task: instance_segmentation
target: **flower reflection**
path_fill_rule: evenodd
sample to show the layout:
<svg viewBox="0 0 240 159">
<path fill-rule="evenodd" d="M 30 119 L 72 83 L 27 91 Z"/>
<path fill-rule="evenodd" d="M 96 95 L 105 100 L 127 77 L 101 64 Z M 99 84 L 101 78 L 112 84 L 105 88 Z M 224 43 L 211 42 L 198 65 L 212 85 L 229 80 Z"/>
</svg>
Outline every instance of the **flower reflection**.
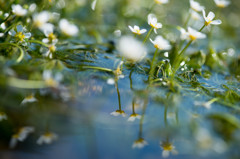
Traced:
<svg viewBox="0 0 240 159">
<path fill-rule="evenodd" d="M 134 113 L 133 114 L 132 113 L 128 119 L 129 122 L 132 122 L 136 120 L 134 119 L 141 119 L 141 115 Z"/>
<path fill-rule="evenodd" d="M 39 137 L 38 141 L 37 139 L 37 144 L 41 145 L 45 143 L 46 144 L 50 144 L 55 140 L 57 140 L 58 136 L 58 135 L 52 132 L 47 132 L 45 133 Z"/>
<path fill-rule="evenodd" d="M 21 104 L 32 103 L 37 101 L 37 100 L 34 96 L 33 94 L 26 96 L 21 103 Z"/>
<path fill-rule="evenodd" d="M 160 146 L 163 150 L 162 155 L 165 159 L 167 157 L 170 155 L 170 151 L 172 154 L 176 154 L 179 153 L 175 150 L 175 146 L 171 143 L 167 141 L 162 141 L 164 142 L 160 142 Z"/>
<path fill-rule="evenodd" d="M 0 112 L 0 122 L 4 120 L 7 120 L 7 116 L 6 113 L 2 112 Z"/>
<path fill-rule="evenodd" d="M 144 138 L 139 138 L 138 140 L 134 141 L 134 144 L 133 142 L 132 148 L 139 148 L 140 149 L 146 146 L 147 144 L 148 146 L 148 142 L 143 139 Z"/>
<path fill-rule="evenodd" d="M 20 128 L 16 134 L 12 135 L 12 137 L 10 141 L 10 148 L 14 148 L 17 144 L 18 141 L 22 142 L 27 138 L 30 133 L 34 132 L 34 128 L 30 126 L 27 126 Z"/>
<path fill-rule="evenodd" d="M 123 115 L 121 116 L 126 117 L 126 113 L 122 110 L 117 110 L 111 113 L 110 114 L 114 116 L 116 116 Z"/>
</svg>

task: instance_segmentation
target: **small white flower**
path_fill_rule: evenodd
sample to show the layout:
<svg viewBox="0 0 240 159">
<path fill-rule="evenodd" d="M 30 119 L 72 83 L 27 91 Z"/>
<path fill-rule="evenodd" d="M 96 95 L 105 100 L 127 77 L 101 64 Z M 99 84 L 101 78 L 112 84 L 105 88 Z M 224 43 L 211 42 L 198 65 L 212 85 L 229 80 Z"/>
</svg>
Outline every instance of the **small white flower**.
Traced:
<svg viewBox="0 0 240 159">
<path fill-rule="evenodd" d="M 138 62 L 140 61 L 146 56 L 147 52 L 146 48 L 145 47 L 141 42 L 130 36 L 124 36 L 120 38 L 117 45 L 117 48 L 121 55 L 128 60 L 134 62 Z"/>
<path fill-rule="evenodd" d="M 30 32 L 26 33 L 26 29 L 22 27 L 24 26 L 21 25 L 17 25 L 16 29 L 17 31 L 17 32 L 13 29 L 12 29 L 8 32 L 9 34 L 10 35 L 16 38 L 18 42 L 22 43 L 24 44 L 26 39 L 29 39 L 31 37 L 31 33 Z"/>
<path fill-rule="evenodd" d="M 15 5 L 14 4 L 10 7 L 12 7 L 12 12 L 17 16 L 25 16 L 27 14 L 27 10 L 25 9 L 20 5 L 19 4 Z"/>
<path fill-rule="evenodd" d="M 122 117 L 126 117 L 126 113 L 122 110 L 117 110 L 115 111 L 110 113 L 110 115 L 117 116 L 122 115 Z"/>
<path fill-rule="evenodd" d="M 54 74 L 56 75 L 54 77 L 51 70 L 44 70 L 43 74 L 43 78 L 47 86 L 52 87 L 58 87 L 60 83 L 60 81 L 61 81 L 63 77 L 61 73 Z"/>
<path fill-rule="evenodd" d="M 161 36 L 157 36 L 154 41 L 151 39 L 150 40 L 154 45 L 154 47 L 160 50 L 170 50 L 171 49 L 171 45 L 170 45 L 169 41 L 168 41 Z"/>
<path fill-rule="evenodd" d="M 37 101 L 37 100 L 34 96 L 33 94 L 30 95 L 25 97 L 21 103 L 21 104 L 32 103 Z"/>
<path fill-rule="evenodd" d="M 169 2 L 168 0 L 153 0 L 158 4 L 165 4 Z"/>
<path fill-rule="evenodd" d="M 157 22 L 157 19 L 155 15 L 153 14 L 149 14 L 148 17 L 148 23 L 153 29 L 154 27 L 154 31 L 157 35 L 157 29 L 162 28 L 162 24 Z"/>
<path fill-rule="evenodd" d="M 27 138 L 30 133 L 34 132 L 34 128 L 29 126 L 25 126 L 25 127 L 20 128 L 16 134 L 12 135 L 12 137 L 10 141 L 10 148 L 14 148 L 16 145 L 18 141 L 22 142 Z"/>
<path fill-rule="evenodd" d="M 190 5 L 191 9 L 192 9 L 197 12 L 199 12 L 203 10 L 204 8 L 205 10 L 205 7 L 200 5 L 199 3 L 193 0 L 190 0 Z"/>
<path fill-rule="evenodd" d="M 191 18 L 194 20 L 201 20 L 202 16 L 197 12 L 193 10 L 190 10 Z"/>
<path fill-rule="evenodd" d="M 44 30 L 44 33 L 47 38 L 45 38 L 41 41 L 47 44 L 55 44 L 59 41 L 58 40 L 55 34 L 52 32 L 48 30 Z"/>
<path fill-rule="evenodd" d="M 91 9 L 94 11 L 96 7 L 97 0 L 94 0 L 91 4 Z"/>
<path fill-rule="evenodd" d="M 148 145 L 147 141 L 146 141 L 142 138 L 137 139 L 139 140 L 134 141 L 134 144 L 133 142 L 132 148 L 139 148 L 140 149 L 146 146 L 147 145 Z"/>
<path fill-rule="evenodd" d="M 6 113 L 2 112 L 0 112 L 0 122 L 4 120 L 7 120 L 7 116 Z"/>
<path fill-rule="evenodd" d="M 121 30 L 115 30 L 113 33 L 115 37 L 121 37 Z"/>
<path fill-rule="evenodd" d="M 167 141 L 163 141 L 165 142 L 160 142 L 160 147 L 163 149 L 162 156 L 164 158 L 168 157 L 170 154 L 170 152 L 174 154 L 175 154 L 179 153 L 175 150 L 175 146 L 171 145 L 173 144 Z"/>
<path fill-rule="evenodd" d="M 77 36 L 77 35 L 79 31 L 76 25 L 68 23 L 70 22 L 65 19 L 61 19 L 59 23 L 60 30 L 67 36 Z"/>
<path fill-rule="evenodd" d="M 206 38 L 206 35 L 202 33 L 197 31 L 198 30 L 195 30 L 190 27 L 188 27 L 188 31 L 186 33 L 185 29 L 182 28 L 180 29 L 181 33 L 181 39 L 185 40 L 185 39 L 194 41 L 194 40 L 198 39 L 202 39 Z"/>
<path fill-rule="evenodd" d="M 131 31 L 135 34 L 139 35 L 143 34 L 148 30 L 144 29 L 140 29 L 139 26 L 134 25 L 134 27 L 128 26 Z"/>
<path fill-rule="evenodd" d="M 208 26 L 211 24 L 214 25 L 218 25 L 222 23 L 222 21 L 218 19 L 219 20 L 213 20 L 215 16 L 216 15 L 212 12 L 208 12 L 210 13 L 206 16 L 205 10 L 202 10 L 203 16 L 205 21 L 205 25 Z"/>
<path fill-rule="evenodd" d="M 32 12 L 34 12 L 36 10 L 37 6 L 35 3 L 32 3 L 29 7 L 29 11 Z"/>
<path fill-rule="evenodd" d="M 4 35 L 4 33 L 0 33 L 0 37 L 3 37 Z"/>
<path fill-rule="evenodd" d="M 211 109 L 211 106 L 212 102 L 203 102 L 195 101 L 194 104 L 196 106 L 201 106 L 207 108 L 207 109 Z"/>
<path fill-rule="evenodd" d="M 216 2 L 217 7 L 222 8 L 224 8 L 228 6 L 229 4 L 230 6 L 230 1 L 226 0 L 214 0 L 215 4 Z"/>
<path fill-rule="evenodd" d="M 58 136 L 57 134 L 51 132 L 47 132 L 45 133 L 39 137 L 38 141 L 37 139 L 37 144 L 41 145 L 45 143 L 46 144 L 50 144 L 55 140 L 57 140 Z"/>
<path fill-rule="evenodd" d="M 141 119 L 141 115 L 134 113 L 132 114 L 131 114 L 127 121 L 132 122 L 136 120 L 134 119 Z"/>
<path fill-rule="evenodd" d="M 107 84 L 112 85 L 116 84 L 115 83 L 115 80 L 113 78 L 109 78 L 108 80 L 107 78 Z"/>
<path fill-rule="evenodd" d="M 54 25 L 50 23 L 48 23 L 49 19 L 50 19 L 51 15 L 48 11 L 43 11 L 39 13 L 33 15 L 33 25 L 40 29 L 42 32 L 46 31 L 50 32 L 53 32 Z"/>
</svg>

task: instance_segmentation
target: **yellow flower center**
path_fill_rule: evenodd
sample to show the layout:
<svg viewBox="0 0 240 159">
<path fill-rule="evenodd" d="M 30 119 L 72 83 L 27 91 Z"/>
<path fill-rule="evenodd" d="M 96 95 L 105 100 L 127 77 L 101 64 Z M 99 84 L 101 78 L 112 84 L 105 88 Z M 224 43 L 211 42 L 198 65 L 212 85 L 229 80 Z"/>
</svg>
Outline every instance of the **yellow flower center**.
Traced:
<svg viewBox="0 0 240 159">
<path fill-rule="evenodd" d="M 52 87 L 56 87 L 57 86 L 57 82 L 52 78 L 51 78 L 49 79 L 48 79 L 45 81 L 46 85 Z"/>
<path fill-rule="evenodd" d="M 33 95 L 28 95 L 30 96 L 27 96 L 24 98 L 28 100 L 33 98 Z"/>
<path fill-rule="evenodd" d="M 46 137 L 51 138 L 53 137 L 53 134 L 49 132 L 47 132 L 43 135 Z"/>
<path fill-rule="evenodd" d="M 224 4 L 218 4 L 217 7 L 222 8 L 226 7 L 225 6 Z"/>
<path fill-rule="evenodd" d="M 51 33 L 48 35 L 48 39 L 51 44 L 53 41 L 54 39 L 55 41 L 56 37 L 53 33 Z"/>
<path fill-rule="evenodd" d="M 141 33 L 140 34 L 140 29 L 137 29 L 136 32 L 136 34 L 140 35 Z"/>
<path fill-rule="evenodd" d="M 207 21 L 205 21 L 205 25 L 207 26 L 213 22 L 210 20 Z"/>
<path fill-rule="evenodd" d="M 55 52 L 56 51 L 56 47 L 53 45 L 49 46 L 50 53 L 51 52 Z"/>
<path fill-rule="evenodd" d="M 15 36 L 19 41 L 23 41 L 25 37 L 26 36 L 22 33 L 24 32 L 17 32 Z"/>
<path fill-rule="evenodd" d="M 118 67 L 115 71 L 116 76 L 117 75 L 121 75 L 122 73 L 121 69 Z"/>
<path fill-rule="evenodd" d="M 193 41 L 197 39 L 197 37 L 192 35 L 189 35 L 190 39 Z"/>
<path fill-rule="evenodd" d="M 154 1 L 158 4 L 162 4 L 162 2 L 158 0 L 156 0 Z"/>
<path fill-rule="evenodd" d="M 124 114 L 125 112 L 122 110 L 116 110 L 116 112 L 120 114 Z"/>
<path fill-rule="evenodd" d="M 171 143 L 165 142 L 167 143 L 163 143 L 162 146 L 162 147 L 165 151 L 169 151 L 173 150 L 173 147 Z"/>
<path fill-rule="evenodd" d="M 156 29 L 158 29 L 157 26 L 157 24 L 153 25 L 155 24 L 150 23 L 150 26 Z"/>
</svg>

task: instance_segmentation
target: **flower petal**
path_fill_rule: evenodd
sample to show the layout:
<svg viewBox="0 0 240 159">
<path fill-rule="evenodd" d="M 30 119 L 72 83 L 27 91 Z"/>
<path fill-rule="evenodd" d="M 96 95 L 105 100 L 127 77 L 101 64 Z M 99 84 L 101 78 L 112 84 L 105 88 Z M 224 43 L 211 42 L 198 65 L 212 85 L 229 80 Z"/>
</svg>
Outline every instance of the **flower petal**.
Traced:
<svg viewBox="0 0 240 159">
<path fill-rule="evenodd" d="M 218 25 L 222 23 L 222 21 L 220 20 L 215 20 L 211 22 L 211 24 L 216 25 Z"/>
<path fill-rule="evenodd" d="M 207 17 L 208 19 L 213 20 L 215 16 L 216 15 L 212 12 L 209 12 L 208 16 Z"/>
<path fill-rule="evenodd" d="M 8 33 L 9 35 L 14 36 L 16 35 L 16 33 L 12 28 Z"/>
<path fill-rule="evenodd" d="M 21 25 L 17 25 L 17 32 L 22 32 L 23 30 L 23 26 Z"/>
<path fill-rule="evenodd" d="M 31 37 L 31 33 L 30 32 L 28 33 L 23 34 L 25 35 L 25 38 L 30 38 Z"/>
</svg>

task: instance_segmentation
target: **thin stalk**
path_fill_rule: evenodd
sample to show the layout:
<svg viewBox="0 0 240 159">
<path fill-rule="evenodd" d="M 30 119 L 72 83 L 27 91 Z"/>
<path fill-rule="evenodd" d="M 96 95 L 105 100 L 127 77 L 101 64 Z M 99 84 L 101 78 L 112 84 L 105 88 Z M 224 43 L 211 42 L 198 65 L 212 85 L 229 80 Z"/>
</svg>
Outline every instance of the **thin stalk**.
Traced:
<svg viewBox="0 0 240 159">
<path fill-rule="evenodd" d="M 191 13 L 189 12 L 188 16 L 184 24 L 184 28 L 185 30 L 189 22 L 191 17 Z"/>
<path fill-rule="evenodd" d="M 153 29 L 153 28 L 152 26 L 145 38 L 143 42 L 143 44 L 146 42 L 151 33 Z"/>
<path fill-rule="evenodd" d="M 101 67 L 93 66 L 80 66 L 81 68 L 86 69 L 94 69 L 102 71 L 111 72 L 113 73 L 113 70 L 111 69 Z"/>
<path fill-rule="evenodd" d="M 149 74 L 149 76 L 148 80 L 151 81 L 152 78 L 154 73 L 155 64 L 155 60 L 157 55 L 158 49 L 156 48 L 153 58 L 151 62 Z M 150 83 L 151 83 L 152 82 L 150 82 Z"/>
<path fill-rule="evenodd" d="M 50 47 L 49 46 L 41 41 L 37 40 L 28 40 L 28 42 L 32 43 L 36 43 L 42 45 L 46 47 Z"/>
<path fill-rule="evenodd" d="M 133 98 L 132 101 L 132 114 L 135 114 L 135 98 Z"/>
<path fill-rule="evenodd" d="M 119 109 L 121 112 L 121 101 L 120 94 L 118 86 L 118 82 L 116 82 L 116 85 L 118 97 Z"/>
<path fill-rule="evenodd" d="M 146 100 L 145 98 L 144 103 L 141 117 L 139 125 L 139 138 L 142 138 L 143 134 L 142 136 L 143 126 L 144 116 L 146 112 L 146 110 L 148 103 L 148 97 L 146 97 Z"/>
<path fill-rule="evenodd" d="M 0 45 L 11 45 L 18 48 L 20 50 L 20 54 L 16 61 L 17 63 L 21 62 L 24 56 L 24 51 L 19 45 L 12 43 L 0 43 Z"/>
</svg>

